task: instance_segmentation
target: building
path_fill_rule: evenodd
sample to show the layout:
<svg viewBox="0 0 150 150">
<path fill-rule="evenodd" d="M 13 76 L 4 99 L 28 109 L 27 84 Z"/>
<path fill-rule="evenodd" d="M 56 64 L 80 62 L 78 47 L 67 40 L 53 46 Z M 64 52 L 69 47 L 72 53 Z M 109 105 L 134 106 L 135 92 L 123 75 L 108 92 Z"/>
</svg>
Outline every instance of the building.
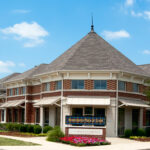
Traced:
<svg viewBox="0 0 150 150">
<path fill-rule="evenodd" d="M 0 122 L 15 122 L 31 124 L 49 125 L 54 126 L 59 124 L 67 135 L 86 135 L 90 136 L 93 135 L 102 137 L 109 136 L 115 136 L 122 135 L 125 129 L 144 128 L 142 127 L 150 126 L 150 118 L 149 103 L 148 99 L 144 93 L 145 89 L 147 89 L 149 85 L 146 81 L 150 79 L 150 74 L 144 66 L 138 66 L 122 54 L 94 32 L 93 24 L 89 33 L 58 58 L 49 64 L 42 64 L 3 82 L 6 88 L 6 93 L 5 102 L 0 106 L 2 115 L 5 119 Z M 146 66 L 150 69 L 150 66 Z"/>
</svg>

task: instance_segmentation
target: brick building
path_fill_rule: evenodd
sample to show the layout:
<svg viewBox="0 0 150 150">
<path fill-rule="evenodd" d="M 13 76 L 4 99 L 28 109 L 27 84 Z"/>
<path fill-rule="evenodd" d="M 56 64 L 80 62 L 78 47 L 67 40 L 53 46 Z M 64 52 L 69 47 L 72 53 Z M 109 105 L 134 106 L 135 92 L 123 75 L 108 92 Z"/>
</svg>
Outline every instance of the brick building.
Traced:
<svg viewBox="0 0 150 150">
<path fill-rule="evenodd" d="M 150 125 L 150 119 L 149 102 L 144 92 L 149 85 L 146 81 L 150 79 L 150 73 L 146 70 L 150 70 L 150 66 L 146 65 L 138 66 L 113 47 L 94 32 L 92 27 L 91 31 L 83 38 L 50 64 L 42 64 L 6 80 L 1 79 L 1 83 L 5 86 L 6 95 L 2 97 L 4 98 L 0 107 L 1 118 L 0 116 L 1 123 L 8 122 L 14 122 L 30 124 L 51 125 L 51 126 L 60 125 L 63 131 L 68 135 L 92 135 L 104 137 L 107 136 L 115 136 L 122 135 L 125 129 L 142 128 Z"/>
</svg>

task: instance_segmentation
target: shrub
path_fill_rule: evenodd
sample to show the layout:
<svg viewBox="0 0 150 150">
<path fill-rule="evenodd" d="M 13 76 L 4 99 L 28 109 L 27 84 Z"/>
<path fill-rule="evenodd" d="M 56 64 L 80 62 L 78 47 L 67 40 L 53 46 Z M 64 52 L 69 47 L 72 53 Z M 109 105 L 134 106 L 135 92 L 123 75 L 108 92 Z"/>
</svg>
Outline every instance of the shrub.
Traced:
<svg viewBox="0 0 150 150">
<path fill-rule="evenodd" d="M 53 127 L 49 126 L 45 126 L 43 129 L 43 133 L 47 133 L 48 131 L 53 129 Z"/>
<path fill-rule="evenodd" d="M 138 128 L 133 128 L 132 130 L 132 134 L 133 136 L 137 136 L 138 132 L 137 134 L 138 130 Z"/>
<path fill-rule="evenodd" d="M 0 123 L 0 130 L 6 130 L 6 124 L 4 123 Z"/>
<path fill-rule="evenodd" d="M 18 131 L 23 132 L 27 132 L 27 126 L 22 124 L 20 127 L 20 130 Z"/>
<path fill-rule="evenodd" d="M 34 133 L 34 125 L 27 125 L 27 132 L 32 133 Z"/>
<path fill-rule="evenodd" d="M 126 129 L 125 132 L 125 137 L 128 138 L 131 136 L 132 136 L 132 130 L 130 129 Z"/>
<path fill-rule="evenodd" d="M 137 131 L 137 135 L 135 136 L 145 136 L 145 130 L 143 129 L 138 129 Z"/>
<path fill-rule="evenodd" d="M 54 126 L 54 129 L 48 132 L 48 135 L 47 140 L 50 141 L 56 142 L 60 142 L 60 138 L 64 137 L 64 133 L 61 131 L 60 127 L 56 126 L 55 128 Z"/>
<path fill-rule="evenodd" d="M 145 133 L 147 137 L 150 137 L 150 127 L 148 127 L 145 129 Z"/>
<path fill-rule="evenodd" d="M 37 125 L 34 125 L 34 133 L 37 134 L 41 133 L 42 129 L 41 126 Z"/>
</svg>

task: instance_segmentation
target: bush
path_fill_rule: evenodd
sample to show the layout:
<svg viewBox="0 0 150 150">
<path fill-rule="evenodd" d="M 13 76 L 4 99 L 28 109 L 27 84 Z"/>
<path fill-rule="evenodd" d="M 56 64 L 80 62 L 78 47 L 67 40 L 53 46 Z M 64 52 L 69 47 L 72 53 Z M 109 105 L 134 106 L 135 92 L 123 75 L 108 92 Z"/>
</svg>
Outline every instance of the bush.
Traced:
<svg viewBox="0 0 150 150">
<path fill-rule="evenodd" d="M 125 137 L 128 138 L 131 136 L 132 136 L 132 130 L 130 129 L 126 129 L 125 132 Z"/>
<path fill-rule="evenodd" d="M 34 133 L 34 125 L 27 125 L 27 132 L 32 133 Z"/>
<path fill-rule="evenodd" d="M 18 131 L 23 132 L 27 132 L 27 126 L 22 124 L 20 127 L 20 130 Z"/>
<path fill-rule="evenodd" d="M 41 133 L 42 129 L 41 126 L 37 125 L 34 125 L 34 133 L 37 134 Z"/>
<path fill-rule="evenodd" d="M 43 133 L 47 133 L 49 131 L 53 129 L 53 127 L 49 126 L 45 126 L 43 129 Z"/>
<path fill-rule="evenodd" d="M 138 130 L 138 128 L 133 128 L 132 130 L 132 134 L 133 136 L 137 136 L 138 132 L 137 134 Z"/>
<path fill-rule="evenodd" d="M 0 130 L 6 130 L 6 124 L 4 123 L 0 123 Z"/>
<path fill-rule="evenodd" d="M 145 133 L 147 137 L 150 137 L 150 127 L 148 127 L 145 129 Z"/>
<path fill-rule="evenodd" d="M 60 142 L 60 138 L 63 137 L 64 137 L 64 133 L 61 131 L 60 127 L 56 126 L 55 128 L 54 126 L 54 129 L 48 132 L 48 135 L 47 140 L 50 141 L 56 142 Z"/>
<path fill-rule="evenodd" d="M 145 136 L 145 130 L 143 129 L 138 129 L 137 131 L 137 135 L 135 136 Z"/>
</svg>

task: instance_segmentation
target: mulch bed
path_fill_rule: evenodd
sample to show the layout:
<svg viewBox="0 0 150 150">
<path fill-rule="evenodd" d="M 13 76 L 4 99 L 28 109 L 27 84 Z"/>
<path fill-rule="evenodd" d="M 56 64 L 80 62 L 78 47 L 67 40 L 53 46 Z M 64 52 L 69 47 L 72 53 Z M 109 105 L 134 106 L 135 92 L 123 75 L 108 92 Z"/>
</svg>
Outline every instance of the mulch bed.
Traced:
<svg viewBox="0 0 150 150">
<path fill-rule="evenodd" d="M 36 137 L 33 135 L 29 135 L 18 132 L 11 132 L 7 131 L 9 132 L 0 132 L 0 135 L 15 136 L 20 137 Z"/>
</svg>

